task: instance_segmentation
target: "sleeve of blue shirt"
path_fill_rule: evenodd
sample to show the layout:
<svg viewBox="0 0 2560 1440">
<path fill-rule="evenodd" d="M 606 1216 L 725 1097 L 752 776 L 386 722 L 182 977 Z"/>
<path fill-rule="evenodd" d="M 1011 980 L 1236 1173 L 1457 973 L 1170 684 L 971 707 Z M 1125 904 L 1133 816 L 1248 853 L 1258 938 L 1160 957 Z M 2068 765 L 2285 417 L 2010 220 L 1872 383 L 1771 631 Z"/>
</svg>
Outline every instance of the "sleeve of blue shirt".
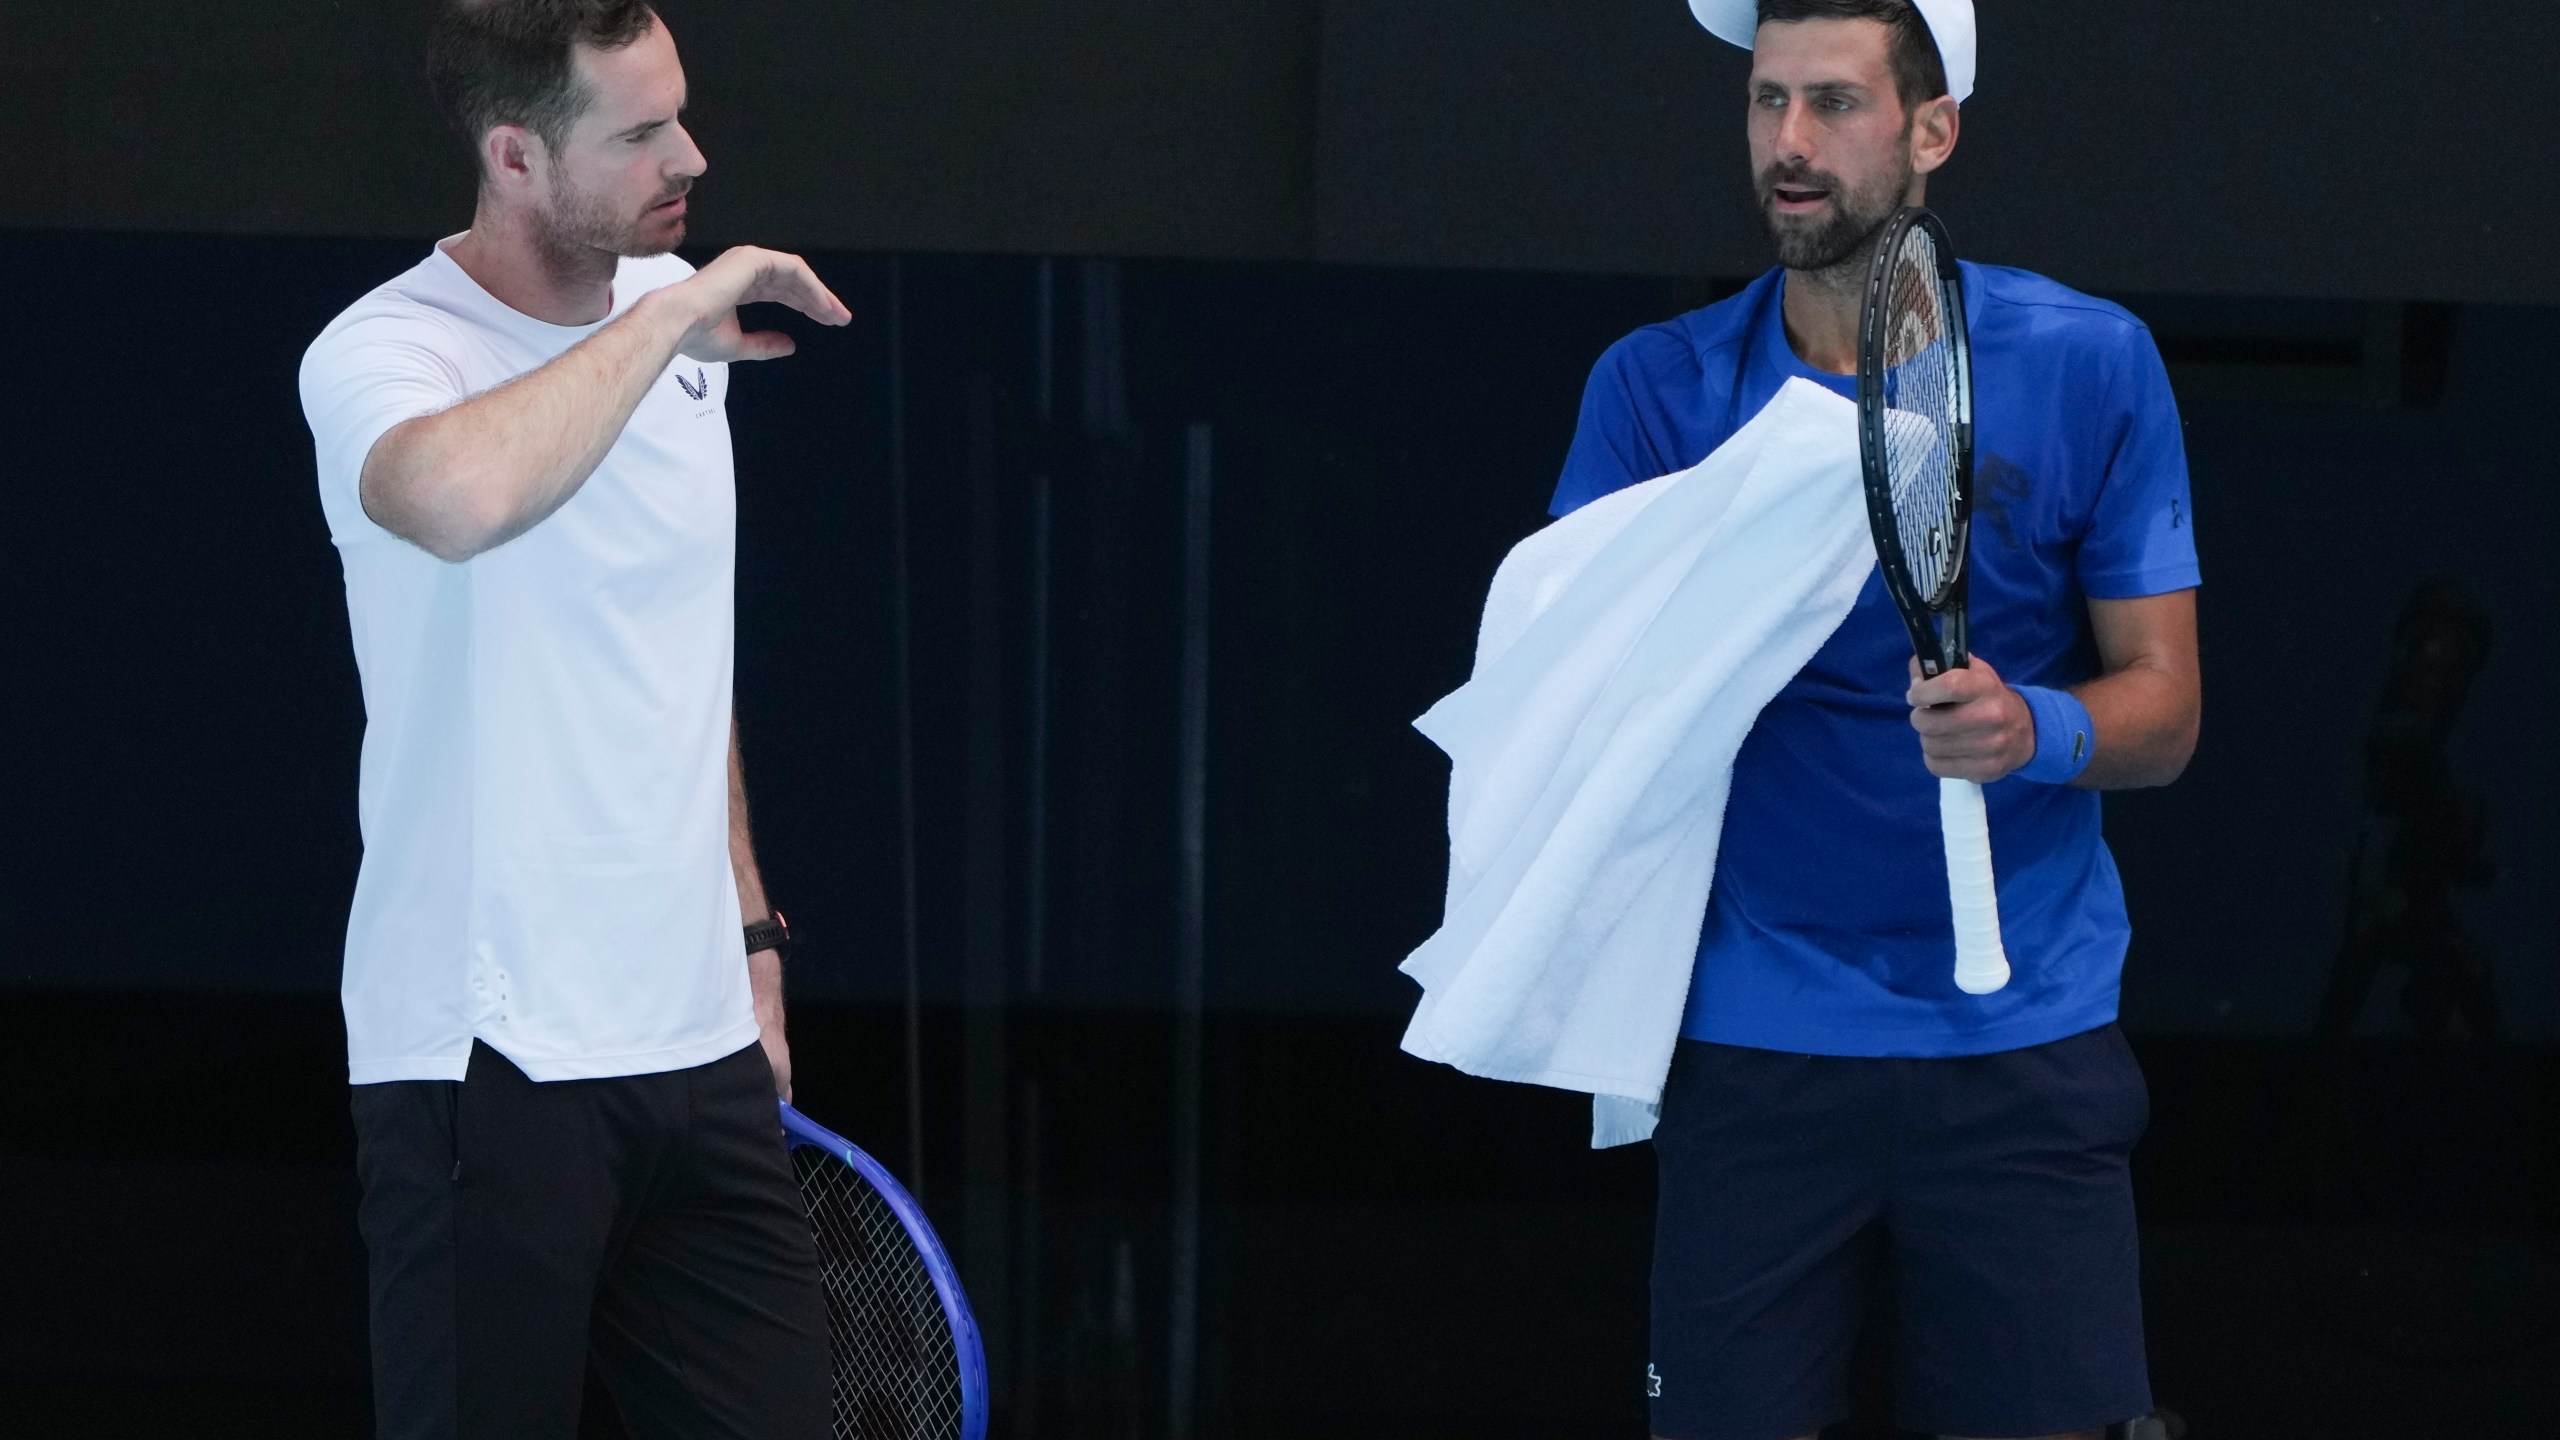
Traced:
<svg viewBox="0 0 2560 1440">
<path fill-rule="evenodd" d="M 2165 367 L 2147 329 L 2133 324 L 2113 352 L 2105 413 L 2114 441 L 2076 567 L 2082 592 L 2092 599 L 2132 599 L 2199 586 L 2200 570 L 2193 534 L 2189 479 L 2181 424 Z"/>
<path fill-rule="evenodd" d="M 1558 518 L 1614 491 L 1677 471 L 1697 462 L 1678 458 L 1678 421 L 1663 409 L 1663 395 L 1684 393 L 1676 383 L 1666 383 L 1666 372 L 1685 366 L 1694 373 L 1698 365 L 1687 342 L 1669 326 L 1652 326 L 1624 337 L 1602 355 L 1587 382 L 1574 438 L 1548 513 Z"/>
</svg>

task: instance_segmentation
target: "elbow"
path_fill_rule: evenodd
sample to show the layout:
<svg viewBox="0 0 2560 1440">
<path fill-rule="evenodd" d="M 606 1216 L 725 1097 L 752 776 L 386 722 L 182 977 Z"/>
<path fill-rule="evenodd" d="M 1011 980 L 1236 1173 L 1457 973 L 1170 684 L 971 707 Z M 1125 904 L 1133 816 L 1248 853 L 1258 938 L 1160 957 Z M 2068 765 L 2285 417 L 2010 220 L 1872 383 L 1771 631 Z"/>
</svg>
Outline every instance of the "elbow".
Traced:
<svg viewBox="0 0 2560 1440">
<path fill-rule="evenodd" d="M 384 525 L 388 529 L 440 561 L 450 564 L 465 562 L 488 548 L 471 529 L 451 524 L 414 523 L 404 526 Z"/>
<path fill-rule="evenodd" d="M 492 487 L 462 484 L 454 486 L 434 521 L 415 542 L 439 560 L 455 564 L 470 560 L 512 538 L 512 511 L 488 498 Z"/>
<path fill-rule="evenodd" d="M 2103 747 L 2097 761 L 2075 784 L 2099 790 L 2121 790 L 2165 787 L 2180 779 L 2194 756 L 2200 736 L 2200 716 L 2191 710 L 2183 719 L 2150 727 L 2127 739 L 2111 758 Z"/>
<path fill-rule="evenodd" d="M 384 529 L 446 563 L 462 563 L 510 539 L 511 512 L 495 498 L 498 489 L 450 462 L 439 463 L 434 457 L 412 453 L 382 456 L 383 464 L 368 464 L 360 484 L 360 497 L 367 516 Z"/>
<path fill-rule="evenodd" d="M 2200 740 L 2202 713 L 2201 687 L 2191 666 L 2170 672 L 2170 683 L 2159 696 L 2160 704 L 2138 748 L 2144 762 L 2142 778 L 2135 783 L 2145 787 L 2168 786 L 2181 778 L 2192 761 Z"/>
<path fill-rule="evenodd" d="M 2166 786 L 2182 778 L 2193 757 L 2195 749 L 2193 737 L 2189 736 L 2187 742 L 2166 757 L 2159 776 L 2153 783 L 2157 786 Z"/>
<path fill-rule="evenodd" d="M 468 506 L 368 506 L 367 511 L 379 526 L 449 565 L 465 562 L 495 546 L 499 537 L 487 518 L 471 514 Z"/>
<path fill-rule="evenodd" d="M 2181 778 L 2195 754 L 2200 738 L 2201 721 L 2200 710 L 2191 710 L 2180 725 L 2164 738 L 2156 777 L 2150 782 L 2155 786 L 2165 786 Z"/>
</svg>

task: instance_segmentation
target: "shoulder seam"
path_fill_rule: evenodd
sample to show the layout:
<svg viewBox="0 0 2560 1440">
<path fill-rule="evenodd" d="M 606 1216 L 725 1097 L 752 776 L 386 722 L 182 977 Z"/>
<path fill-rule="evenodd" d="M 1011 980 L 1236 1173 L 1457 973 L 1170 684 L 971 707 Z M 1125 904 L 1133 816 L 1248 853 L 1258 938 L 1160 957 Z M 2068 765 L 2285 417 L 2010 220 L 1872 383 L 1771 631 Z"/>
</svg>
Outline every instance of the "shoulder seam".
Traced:
<svg viewBox="0 0 2560 1440">
<path fill-rule="evenodd" d="M 2148 331 L 2148 324 L 2121 305 L 2096 297 L 2083 295 L 2045 277 L 2037 276 L 2062 294 L 2029 298 L 2006 294 L 1996 296 L 2000 303 L 2026 308 L 2050 308 L 2095 315 L 2128 324 L 2137 329 Z M 1987 266 L 1983 269 L 2011 273 L 2033 273 L 2029 272 L 2012 272 L 2012 267 Z"/>
<path fill-rule="evenodd" d="M 397 299 L 403 313 L 393 314 L 378 308 L 372 314 L 359 315 L 354 312 L 366 306 L 368 301 L 376 301 L 380 291 L 351 306 L 324 329 L 323 336 L 340 332 L 369 320 L 387 320 L 402 323 L 426 323 L 443 332 L 450 340 L 467 344 L 471 337 L 469 331 L 445 309 L 402 294 Z"/>
<path fill-rule="evenodd" d="M 2026 300 L 2004 299 L 2002 303 L 2034 308 L 2051 308 L 2098 316 L 2147 331 L 2149 327 L 2143 320 L 2120 307 L 2106 302 L 2078 302 L 2067 300 Z"/>
</svg>

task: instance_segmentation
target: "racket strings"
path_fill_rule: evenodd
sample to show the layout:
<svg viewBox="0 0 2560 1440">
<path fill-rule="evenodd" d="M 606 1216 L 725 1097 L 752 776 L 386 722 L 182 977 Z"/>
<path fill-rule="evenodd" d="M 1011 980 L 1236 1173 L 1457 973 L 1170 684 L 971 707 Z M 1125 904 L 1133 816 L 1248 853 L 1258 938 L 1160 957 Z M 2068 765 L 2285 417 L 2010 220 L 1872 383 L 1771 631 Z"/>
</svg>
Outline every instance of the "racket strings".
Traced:
<svg viewBox="0 0 2560 1440">
<path fill-rule="evenodd" d="M 1891 262 L 1886 297 L 1885 365 L 1882 378 L 1887 474 L 1903 560 L 1913 588 L 1924 603 L 1936 609 L 1947 600 L 1962 563 L 1957 450 L 1961 376 L 1947 318 L 1953 302 L 1940 273 L 1935 242 L 1927 229 L 1915 226 L 1906 232 Z"/>
<path fill-rule="evenodd" d="M 819 1252 L 833 1361 L 833 1435 L 840 1440 L 949 1440 L 962 1434 L 963 1408 L 959 1358 L 939 1293 L 895 1212 L 860 1174 L 821 1149 L 803 1146 L 792 1151 L 792 1162 Z"/>
</svg>

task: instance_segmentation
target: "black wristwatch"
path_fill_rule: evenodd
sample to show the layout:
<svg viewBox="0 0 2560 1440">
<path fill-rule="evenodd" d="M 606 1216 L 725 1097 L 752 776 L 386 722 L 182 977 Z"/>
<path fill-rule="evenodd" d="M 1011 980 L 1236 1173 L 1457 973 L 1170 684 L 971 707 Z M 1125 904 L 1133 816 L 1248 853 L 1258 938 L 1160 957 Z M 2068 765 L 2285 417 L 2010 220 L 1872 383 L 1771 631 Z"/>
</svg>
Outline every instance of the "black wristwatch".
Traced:
<svg viewBox="0 0 2560 1440">
<path fill-rule="evenodd" d="M 746 952 L 751 955 L 769 949 L 786 956 L 792 941 L 792 935 L 783 914 L 778 910 L 773 910 L 766 919 L 745 925 L 743 934 Z"/>
</svg>

